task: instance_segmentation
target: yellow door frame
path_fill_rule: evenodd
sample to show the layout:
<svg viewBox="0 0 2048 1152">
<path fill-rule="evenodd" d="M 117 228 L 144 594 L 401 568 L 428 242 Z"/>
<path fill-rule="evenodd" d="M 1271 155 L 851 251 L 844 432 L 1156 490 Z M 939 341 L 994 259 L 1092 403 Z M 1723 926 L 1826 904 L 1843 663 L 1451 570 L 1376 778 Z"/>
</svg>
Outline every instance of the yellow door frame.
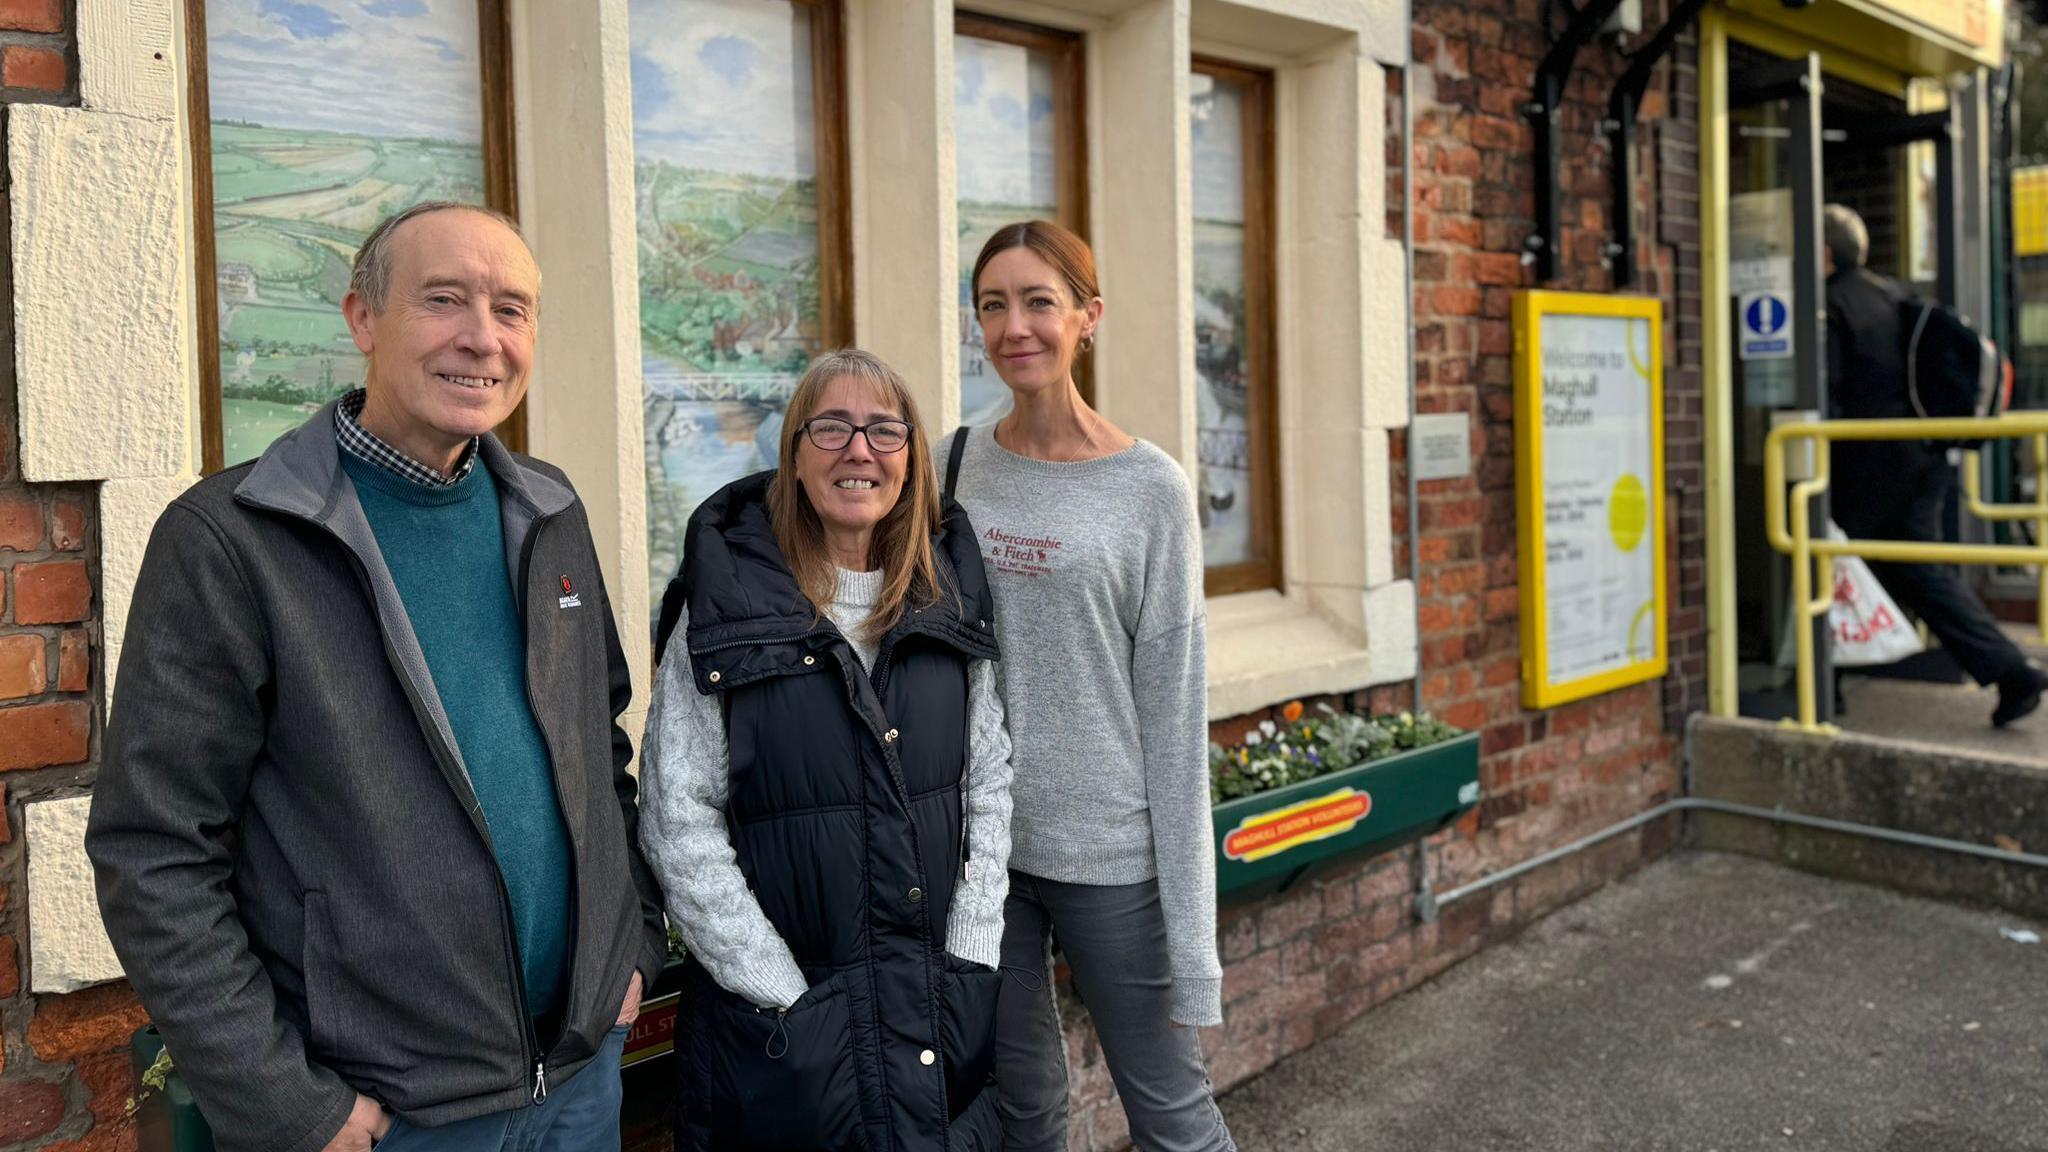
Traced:
<svg viewBox="0 0 2048 1152">
<path fill-rule="evenodd" d="M 1735 449 L 1728 301 L 1728 215 L 1729 195 L 1728 46 L 1731 39 L 1775 55 L 1796 58 L 1812 51 L 1821 53 L 1823 72 L 1904 99 L 1912 77 L 1847 50 L 1840 44 L 1729 9 L 1726 0 L 1703 9 L 1700 19 L 1699 69 L 1702 355 L 1706 515 L 1706 585 L 1708 640 L 1708 710 L 1717 716 L 1735 716 L 1739 701 L 1735 564 L 1736 529 L 1734 506 Z M 1812 29 L 1823 36 L 1839 30 L 1825 21 Z"/>
</svg>

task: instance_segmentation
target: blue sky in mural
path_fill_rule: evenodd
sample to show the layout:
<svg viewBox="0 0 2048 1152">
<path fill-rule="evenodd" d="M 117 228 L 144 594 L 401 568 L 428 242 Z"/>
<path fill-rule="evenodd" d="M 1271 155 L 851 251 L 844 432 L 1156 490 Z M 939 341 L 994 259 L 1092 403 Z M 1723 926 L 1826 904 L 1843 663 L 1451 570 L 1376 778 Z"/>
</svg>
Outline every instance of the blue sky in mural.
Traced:
<svg viewBox="0 0 2048 1152">
<path fill-rule="evenodd" d="M 1023 48 L 964 36 L 954 37 L 958 194 L 961 200 L 1018 205 L 1050 205 L 1056 201 L 1055 124 L 1052 94 L 1053 72 L 1050 61 Z"/>
<path fill-rule="evenodd" d="M 813 175 L 813 129 L 808 26 L 803 14 L 787 3 L 759 0 L 633 0 L 629 9 L 635 148 L 638 161 L 784 178 Z"/>
<path fill-rule="evenodd" d="M 283 127 L 393 136 L 421 136 L 466 143 L 480 143 L 482 118 L 477 40 L 477 6 L 473 0 L 206 0 L 211 118 Z"/>
<path fill-rule="evenodd" d="M 1218 85 L 1211 76 L 1197 72 L 1191 76 L 1191 128 L 1193 212 L 1197 218 L 1242 223 L 1244 214 L 1243 193 L 1242 91 L 1227 85 Z"/>
</svg>

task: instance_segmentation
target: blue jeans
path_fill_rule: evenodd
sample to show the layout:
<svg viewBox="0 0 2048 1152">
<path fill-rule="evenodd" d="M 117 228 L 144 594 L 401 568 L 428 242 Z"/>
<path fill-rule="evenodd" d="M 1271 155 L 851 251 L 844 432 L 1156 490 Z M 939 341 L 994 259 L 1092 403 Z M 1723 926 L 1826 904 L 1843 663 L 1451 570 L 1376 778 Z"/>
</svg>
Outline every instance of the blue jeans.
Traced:
<svg viewBox="0 0 2048 1152">
<path fill-rule="evenodd" d="M 515 1108 L 437 1127 L 420 1127 L 394 1117 L 388 1134 L 375 1145 L 376 1152 L 582 1152 L 620 1148 L 621 1056 L 630 1026 L 614 1027 L 593 1059 L 566 1082 L 552 1089 L 542 1105 Z"/>
</svg>

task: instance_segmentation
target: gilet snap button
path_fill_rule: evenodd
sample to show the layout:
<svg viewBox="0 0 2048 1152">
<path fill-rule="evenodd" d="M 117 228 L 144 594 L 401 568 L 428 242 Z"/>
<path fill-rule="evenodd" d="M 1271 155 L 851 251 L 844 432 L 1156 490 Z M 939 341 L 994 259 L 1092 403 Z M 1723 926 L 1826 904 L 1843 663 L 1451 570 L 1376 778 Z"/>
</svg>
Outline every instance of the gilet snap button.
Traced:
<svg viewBox="0 0 2048 1152">
<path fill-rule="evenodd" d="M 714 671 L 709 674 L 708 679 L 711 683 L 718 683 L 721 678 L 721 673 Z"/>
<path fill-rule="evenodd" d="M 894 727 L 885 733 L 883 738 L 885 743 L 894 743 L 898 738 L 898 731 Z"/>
<path fill-rule="evenodd" d="M 806 655 L 803 659 L 803 665 L 810 666 L 815 664 L 815 656 Z"/>
<path fill-rule="evenodd" d="M 929 1066 L 934 1064 L 936 1060 L 936 1054 L 930 1049 L 925 1049 L 920 1052 L 919 1058 L 922 1065 Z"/>
<path fill-rule="evenodd" d="M 922 901 L 924 894 L 921 888 L 916 887 L 912 887 L 907 894 L 909 901 L 914 904 Z"/>
</svg>

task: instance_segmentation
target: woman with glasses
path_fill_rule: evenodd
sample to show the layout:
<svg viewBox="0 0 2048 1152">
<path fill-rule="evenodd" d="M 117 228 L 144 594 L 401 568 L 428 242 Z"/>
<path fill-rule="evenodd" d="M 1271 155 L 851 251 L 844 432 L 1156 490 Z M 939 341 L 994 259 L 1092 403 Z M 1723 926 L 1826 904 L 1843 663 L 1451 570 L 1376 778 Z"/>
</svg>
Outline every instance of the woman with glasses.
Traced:
<svg viewBox="0 0 2048 1152">
<path fill-rule="evenodd" d="M 996 653 L 989 595 L 975 534 L 957 505 L 941 501 L 914 402 L 897 374 L 872 355 L 851 349 L 820 356 L 803 376 L 788 407 L 776 470 L 736 481 L 706 501 L 688 521 L 681 572 L 665 593 L 657 642 L 663 650 L 643 754 L 641 842 L 689 955 L 677 1043 L 681 1103 L 678 1150 L 859 1149 L 911 1152 L 1001 1148 L 991 1077 L 1003 905 L 1007 888 L 1010 746 L 990 669 Z"/>
<path fill-rule="evenodd" d="M 1226 1152 L 1235 1146 L 1213 1098 L 1195 1027 L 1221 1023 L 1205 706 L 1203 574 L 1194 501 L 1186 476 L 1168 454 L 1121 431 L 1083 400 L 1072 367 L 1091 347 L 1104 313 L 1091 251 L 1082 239 L 1052 223 L 1033 221 L 999 228 L 979 253 L 970 283 L 989 359 L 1015 398 L 1012 413 L 990 426 L 965 429 L 949 440 L 948 482 L 982 531 L 1004 657 L 1000 678 L 1016 746 L 1010 889 L 1002 963 L 1030 977 L 1007 980 L 1001 994 L 997 1073 L 1009 1152 L 1058 1152 L 1068 1147 L 1065 1049 L 1047 962 L 1048 938 L 1057 939 L 1098 1035 L 1136 1146 L 1149 1152 Z"/>
</svg>

